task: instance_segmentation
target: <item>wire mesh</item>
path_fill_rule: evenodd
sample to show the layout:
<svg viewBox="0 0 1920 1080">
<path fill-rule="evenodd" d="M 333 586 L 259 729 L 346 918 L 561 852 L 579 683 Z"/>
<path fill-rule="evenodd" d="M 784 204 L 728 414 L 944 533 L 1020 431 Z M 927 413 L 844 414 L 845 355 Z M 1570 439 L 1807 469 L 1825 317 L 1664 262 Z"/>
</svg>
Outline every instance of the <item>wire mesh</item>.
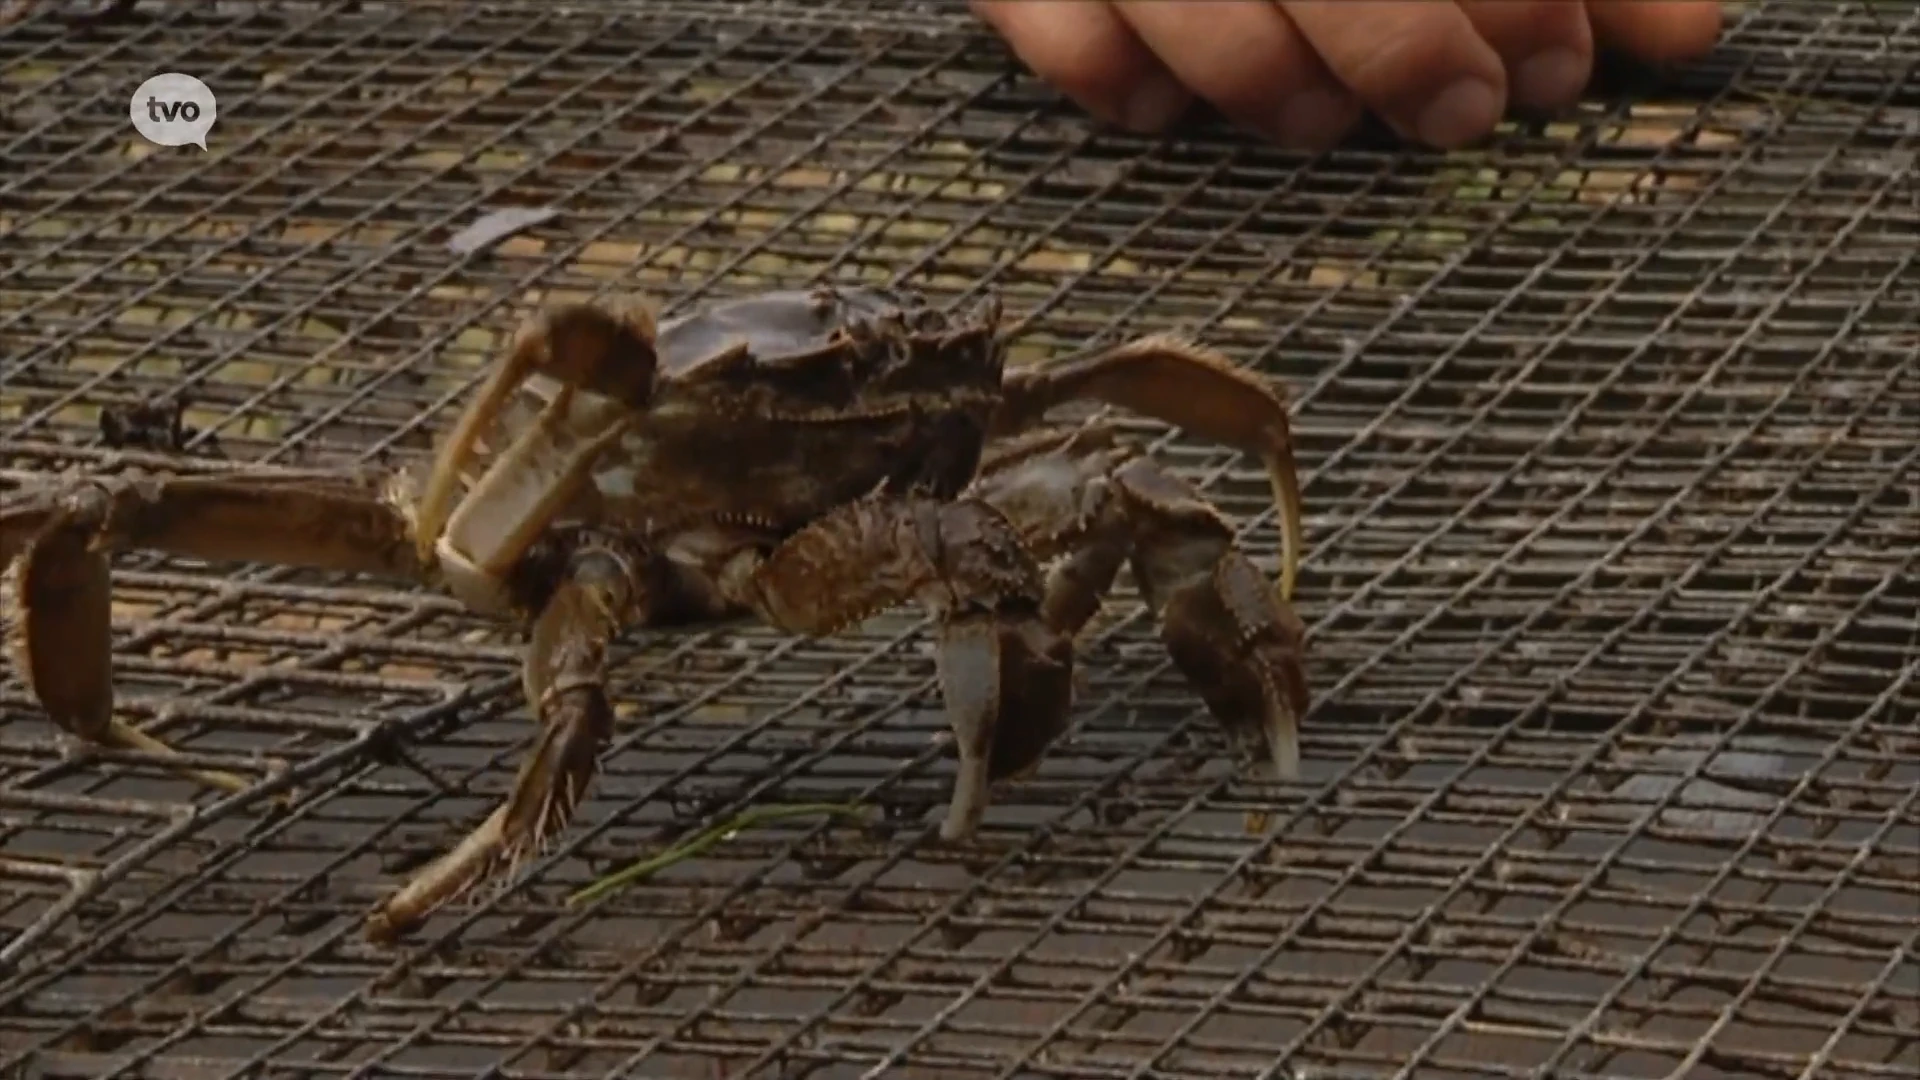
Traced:
<svg viewBox="0 0 1920 1080">
<path fill-rule="evenodd" d="M 39 11 L 1 33 L 0 452 L 8 492 L 62 470 L 362 461 L 425 450 L 517 316 L 538 299 L 637 288 L 675 308 L 759 287 L 834 279 L 906 282 L 944 301 L 995 288 L 1031 323 L 1017 360 L 1150 329 L 1186 329 L 1291 385 L 1311 540 L 1300 589 L 1316 696 L 1299 784 L 1246 780 L 1124 588 L 1082 646 L 1087 676 L 1070 731 L 1033 779 L 999 789 L 978 844 L 955 850 L 933 835 L 950 776 L 925 625 L 905 615 L 813 642 L 755 629 L 634 636 L 617 655 L 621 729 L 574 828 L 515 885 L 456 909 L 392 949 L 361 940 L 366 907 L 491 809 L 531 739 L 511 630 L 394 584 L 127 553 L 116 560 L 116 683 L 123 715 L 258 787 L 218 799 L 128 754 L 71 753 L 10 668 L 0 688 L 1 876 L 0 1075 L 46 1077 L 1496 1077 L 1911 1077 L 1920 1065 L 1920 567 L 1920 370 L 1915 363 L 1919 17 L 1910 9 L 1748 4 L 1711 62 L 1457 155 L 1427 155 L 1367 140 L 1309 162 L 1212 130 L 1160 144 L 1089 128 L 948 6 L 674 3 L 637 5 L 149 4 L 86 24 Z M 750 804 L 857 798 L 883 811 L 868 824 L 796 822 L 755 829 L 583 911 L 564 899 L 591 877 Z M 120 118 L 130 87 L 159 70 L 194 72 L 221 95 L 209 151 L 149 147 Z M 1141 422 L 1165 461 L 1207 488 L 1266 566 L 1276 554 L 1263 481 L 1230 453 Z M 183 458 L 107 445 L 101 415 L 184 404 Z M 481 251 L 448 243 L 492 210 L 553 210 Z"/>
</svg>

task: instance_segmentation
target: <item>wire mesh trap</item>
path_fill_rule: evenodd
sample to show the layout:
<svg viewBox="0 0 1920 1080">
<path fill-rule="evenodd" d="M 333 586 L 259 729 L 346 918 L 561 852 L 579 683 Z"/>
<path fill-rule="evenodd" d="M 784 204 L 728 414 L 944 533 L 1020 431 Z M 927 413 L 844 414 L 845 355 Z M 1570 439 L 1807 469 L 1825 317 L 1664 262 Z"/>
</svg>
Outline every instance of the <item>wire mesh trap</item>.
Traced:
<svg viewBox="0 0 1920 1080">
<path fill-rule="evenodd" d="M 120 712 L 210 765 L 259 778 L 247 795 L 216 797 L 132 754 L 71 753 L 10 667 L 1 686 L 0 1075 L 42 1077 L 1478 1077 L 1897 1078 L 1920 1070 L 1920 366 L 1916 366 L 1920 14 L 1901 6 L 1748 5 L 1714 57 L 1639 100 L 1603 96 L 1563 122 L 1512 126 L 1487 150 L 1441 157 L 1365 141 L 1308 163 L 1211 130 L 1165 145 L 1095 130 L 1017 70 L 962 12 L 938 5 L 641 5 L 150 4 L 83 22 L 43 5 L 1 32 L 0 465 L 7 493 L 64 470 L 352 462 L 425 451 L 520 313 L 539 300 L 637 288 L 676 308 L 752 289 L 837 279 L 909 284 L 944 302 L 994 288 L 1031 323 L 1015 362 L 1148 330 L 1185 329 L 1290 386 L 1310 519 L 1300 593 L 1315 693 L 1300 784 L 1246 780 L 1125 586 L 1086 638 L 1075 724 L 1032 779 L 998 789 L 978 844 L 955 850 L 932 835 L 950 780 L 926 625 L 906 614 L 813 642 L 755 629 L 633 636 L 618 652 L 619 733 L 574 827 L 524 874 L 389 948 L 360 937 L 366 907 L 491 810 L 531 739 L 512 634 L 440 596 L 387 583 L 126 553 L 114 563 Z M 872 817 L 766 823 L 584 908 L 566 898 L 592 878 L 754 804 L 853 800 Z M 1260 473 L 1222 448 L 1139 422 L 1163 460 L 1207 489 L 1270 568 L 1275 534 Z M 162 70 L 194 72 L 221 96 L 209 150 L 149 146 L 122 120 L 129 89 Z"/>
</svg>

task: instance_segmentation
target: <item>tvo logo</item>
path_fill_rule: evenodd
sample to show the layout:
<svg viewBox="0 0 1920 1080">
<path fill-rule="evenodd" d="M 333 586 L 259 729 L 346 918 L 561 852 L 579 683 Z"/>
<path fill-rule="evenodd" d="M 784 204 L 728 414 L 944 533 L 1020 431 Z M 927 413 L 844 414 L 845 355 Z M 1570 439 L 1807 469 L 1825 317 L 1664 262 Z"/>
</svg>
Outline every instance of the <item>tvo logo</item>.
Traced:
<svg viewBox="0 0 1920 1080">
<path fill-rule="evenodd" d="M 196 77 L 180 73 L 164 73 L 150 78 L 141 84 L 134 94 L 130 104 L 130 120 L 140 135 L 149 141 L 162 146 L 194 145 L 206 151 L 206 138 L 217 118 L 217 103 L 209 87 Z"/>
</svg>

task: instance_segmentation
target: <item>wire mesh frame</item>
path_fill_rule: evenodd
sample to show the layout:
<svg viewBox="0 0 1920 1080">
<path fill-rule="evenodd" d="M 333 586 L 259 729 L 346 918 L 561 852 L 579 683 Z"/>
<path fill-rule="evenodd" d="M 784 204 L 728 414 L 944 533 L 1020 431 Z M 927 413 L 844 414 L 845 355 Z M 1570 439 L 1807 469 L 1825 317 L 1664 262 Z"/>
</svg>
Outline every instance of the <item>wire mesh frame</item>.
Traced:
<svg viewBox="0 0 1920 1080">
<path fill-rule="evenodd" d="M 16 678 L 3 686 L 7 856 L 60 858 L 4 907 L 18 968 L 0 989 L 0 1067 L 48 1074 L 771 1075 L 1907 1076 L 1920 1009 L 1915 941 L 1915 470 L 1911 15 L 1788 5 L 1749 12 L 1696 106 L 1593 109 L 1572 128 L 1514 133 L 1478 162 L 1360 149 L 1300 164 L 1218 136 L 1158 148 L 1081 129 L 981 45 L 905 25 L 924 16 L 727 14 L 676 3 L 624 18 L 490 5 L 428 15 L 397 5 L 132 21 L 62 34 L 33 22 L 7 39 L 8 112 L 3 334 L 8 484 L 116 458 L 92 443 L 93 410 L 192 384 L 190 419 L 234 458 L 282 461 L 417 450 L 516 311 L 540 292 L 637 283 L 675 302 L 830 274 L 909 280 L 946 299 L 991 284 L 1032 317 L 1036 350 L 1175 322 L 1293 383 L 1314 535 L 1302 592 L 1317 674 L 1304 785 L 1237 781 L 1129 595 L 1084 648 L 1089 682 L 1071 734 L 1034 782 L 1000 793 L 982 850 L 967 858 L 930 843 L 927 822 L 946 789 L 923 625 L 908 617 L 811 644 L 752 632 L 636 642 L 619 686 L 633 710 L 581 823 L 523 886 L 431 926 L 426 944 L 396 955 L 357 941 L 364 904 L 486 811 L 526 743 L 511 644 L 440 599 L 381 585 L 127 557 L 118 576 L 124 709 L 226 768 L 264 746 L 293 765 L 294 812 L 262 822 L 257 798 L 212 802 L 125 761 L 65 761 Z M 881 825 L 759 831 L 585 913 L 559 902 L 588 875 L 747 802 L 855 795 L 886 808 Z M 73 120 L 169 66 L 246 86 L 209 155 L 132 157 L 124 126 Z M 1249 548 L 1272 558 L 1258 480 L 1215 448 L 1162 438 L 1157 449 L 1249 527 Z M 563 215 L 478 257 L 449 257 L 446 236 L 501 203 L 557 205 Z M 1277 820 L 1264 843 L 1240 833 L 1246 808 Z"/>
</svg>

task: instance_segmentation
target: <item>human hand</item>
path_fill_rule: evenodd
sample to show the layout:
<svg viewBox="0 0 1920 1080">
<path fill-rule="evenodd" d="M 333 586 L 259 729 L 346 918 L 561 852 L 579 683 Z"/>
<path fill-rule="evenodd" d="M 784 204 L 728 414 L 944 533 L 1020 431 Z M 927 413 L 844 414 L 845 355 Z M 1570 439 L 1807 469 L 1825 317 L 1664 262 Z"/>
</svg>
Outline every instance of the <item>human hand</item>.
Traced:
<svg viewBox="0 0 1920 1080">
<path fill-rule="evenodd" d="M 1451 150 L 1489 135 L 1511 105 L 1549 112 L 1574 104 L 1590 79 L 1596 43 L 1653 64 L 1695 59 L 1711 49 L 1721 30 L 1720 0 L 970 0 L 973 12 L 1001 35 L 1024 64 L 1096 116 L 1136 131 L 1159 132 L 1202 98 L 1234 122 L 1289 148 L 1322 149 L 1342 139 L 1369 109 L 1403 136 Z"/>
</svg>

